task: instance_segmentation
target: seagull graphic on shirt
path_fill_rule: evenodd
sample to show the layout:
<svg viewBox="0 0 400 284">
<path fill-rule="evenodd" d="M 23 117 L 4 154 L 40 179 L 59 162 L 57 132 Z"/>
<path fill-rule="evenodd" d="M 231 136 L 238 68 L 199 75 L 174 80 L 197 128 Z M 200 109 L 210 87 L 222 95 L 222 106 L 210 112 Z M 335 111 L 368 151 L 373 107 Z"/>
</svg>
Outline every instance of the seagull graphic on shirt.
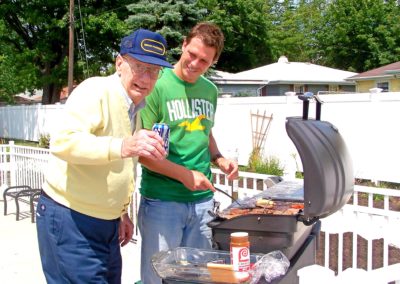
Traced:
<svg viewBox="0 0 400 284">
<path fill-rule="evenodd" d="M 192 131 L 204 130 L 205 128 L 205 126 L 201 125 L 201 120 L 202 120 L 207 116 L 203 115 L 201 115 L 197 117 L 191 122 L 187 121 L 187 120 L 182 122 L 177 126 L 184 127 L 185 127 L 185 130 L 187 131 L 194 132 Z"/>
</svg>

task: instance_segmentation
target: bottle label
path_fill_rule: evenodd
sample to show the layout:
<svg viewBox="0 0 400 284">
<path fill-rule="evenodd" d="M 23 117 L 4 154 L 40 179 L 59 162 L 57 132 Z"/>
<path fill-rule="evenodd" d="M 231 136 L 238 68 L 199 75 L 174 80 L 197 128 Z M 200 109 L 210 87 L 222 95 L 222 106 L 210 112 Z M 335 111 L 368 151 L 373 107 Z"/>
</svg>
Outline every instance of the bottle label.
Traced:
<svg viewBox="0 0 400 284">
<path fill-rule="evenodd" d="M 248 271 L 250 268 L 250 255 L 249 248 L 247 247 L 232 247 L 231 250 L 231 261 L 233 266 L 233 270 L 242 272 L 243 271 Z"/>
</svg>

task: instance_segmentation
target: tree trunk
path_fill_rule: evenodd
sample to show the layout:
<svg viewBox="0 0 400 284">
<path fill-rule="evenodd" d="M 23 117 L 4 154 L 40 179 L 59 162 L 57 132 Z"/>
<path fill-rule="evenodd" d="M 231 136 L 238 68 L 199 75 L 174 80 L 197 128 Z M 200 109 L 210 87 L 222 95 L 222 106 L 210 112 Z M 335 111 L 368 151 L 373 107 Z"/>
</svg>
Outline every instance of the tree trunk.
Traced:
<svg viewBox="0 0 400 284">
<path fill-rule="evenodd" d="M 60 95 L 61 87 L 57 86 L 54 84 L 48 84 L 43 87 L 43 91 L 42 102 L 43 105 L 49 104 L 53 104 L 60 101 Z"/>
</svg>

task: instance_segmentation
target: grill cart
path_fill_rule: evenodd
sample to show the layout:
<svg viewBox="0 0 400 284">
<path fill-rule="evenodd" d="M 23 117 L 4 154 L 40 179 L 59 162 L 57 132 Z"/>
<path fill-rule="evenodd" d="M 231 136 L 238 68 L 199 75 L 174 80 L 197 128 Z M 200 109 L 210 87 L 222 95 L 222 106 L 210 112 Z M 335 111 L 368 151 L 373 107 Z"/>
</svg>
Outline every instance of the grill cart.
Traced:
<svg viewBox="0 0 400 284">
<path fill-rule="evenodd" d="M 265 254 L 279 249 L 291 263 L 285 275 L 271 282 L 293 284 L 298 283 L 297 270 L 303 267 L 314 264 L 316 260 L 316 250 L 320 228 L 320 219 L 334 213 L 347 203 L 353 193 L 354 185 L 354 179 L 351 159 L 344 141 L 336 127 L 329 122 L 320 120 L 322 103 L 317 96 L 313 96 L 310 92 L 298 97 L 303 100 L 303 117 L 288 117 L 286 123 L 286 130 L 297 149 L 303 165 L 304 181 L 283 181 L 249 199 L 239 200 L 240 205 L 234 204 L 220 212 L 216 213 L 216 218 L 208 224 L 212 228 L 214 244 L 216 251 L 229 252 L 230 247 L 230 236 L 232 232 L 244 231 L 249 233 L 250 249 L 251 254 Z M 310 99 L 316 99 L 316 119 L 308 119 L 308 108 Z M 201 283 L 186 279 L 185 283 Z M 175 283 L 169 281 L 165 278 L 166 283 Z"/>
</svg>

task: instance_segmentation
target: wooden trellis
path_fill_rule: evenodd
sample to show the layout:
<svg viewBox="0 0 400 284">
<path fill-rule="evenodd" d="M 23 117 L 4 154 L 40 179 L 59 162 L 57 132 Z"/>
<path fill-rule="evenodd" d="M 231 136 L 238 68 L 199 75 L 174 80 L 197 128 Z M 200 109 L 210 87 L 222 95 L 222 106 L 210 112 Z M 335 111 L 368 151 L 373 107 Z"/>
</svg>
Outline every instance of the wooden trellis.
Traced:
<svg viewBox="0 0 400 284">
<path fill-rule="evenodd" d="M 253 150 L 257 149 L 257 150 L 262 152 L 270 127 L 271 122 L 273 119 L 273 114 L 267 115 L 265 109 L 262 115 L 258 109 L 256 113 L 249 112 L 251 116 L 252 134 Z"/>
</svg>

